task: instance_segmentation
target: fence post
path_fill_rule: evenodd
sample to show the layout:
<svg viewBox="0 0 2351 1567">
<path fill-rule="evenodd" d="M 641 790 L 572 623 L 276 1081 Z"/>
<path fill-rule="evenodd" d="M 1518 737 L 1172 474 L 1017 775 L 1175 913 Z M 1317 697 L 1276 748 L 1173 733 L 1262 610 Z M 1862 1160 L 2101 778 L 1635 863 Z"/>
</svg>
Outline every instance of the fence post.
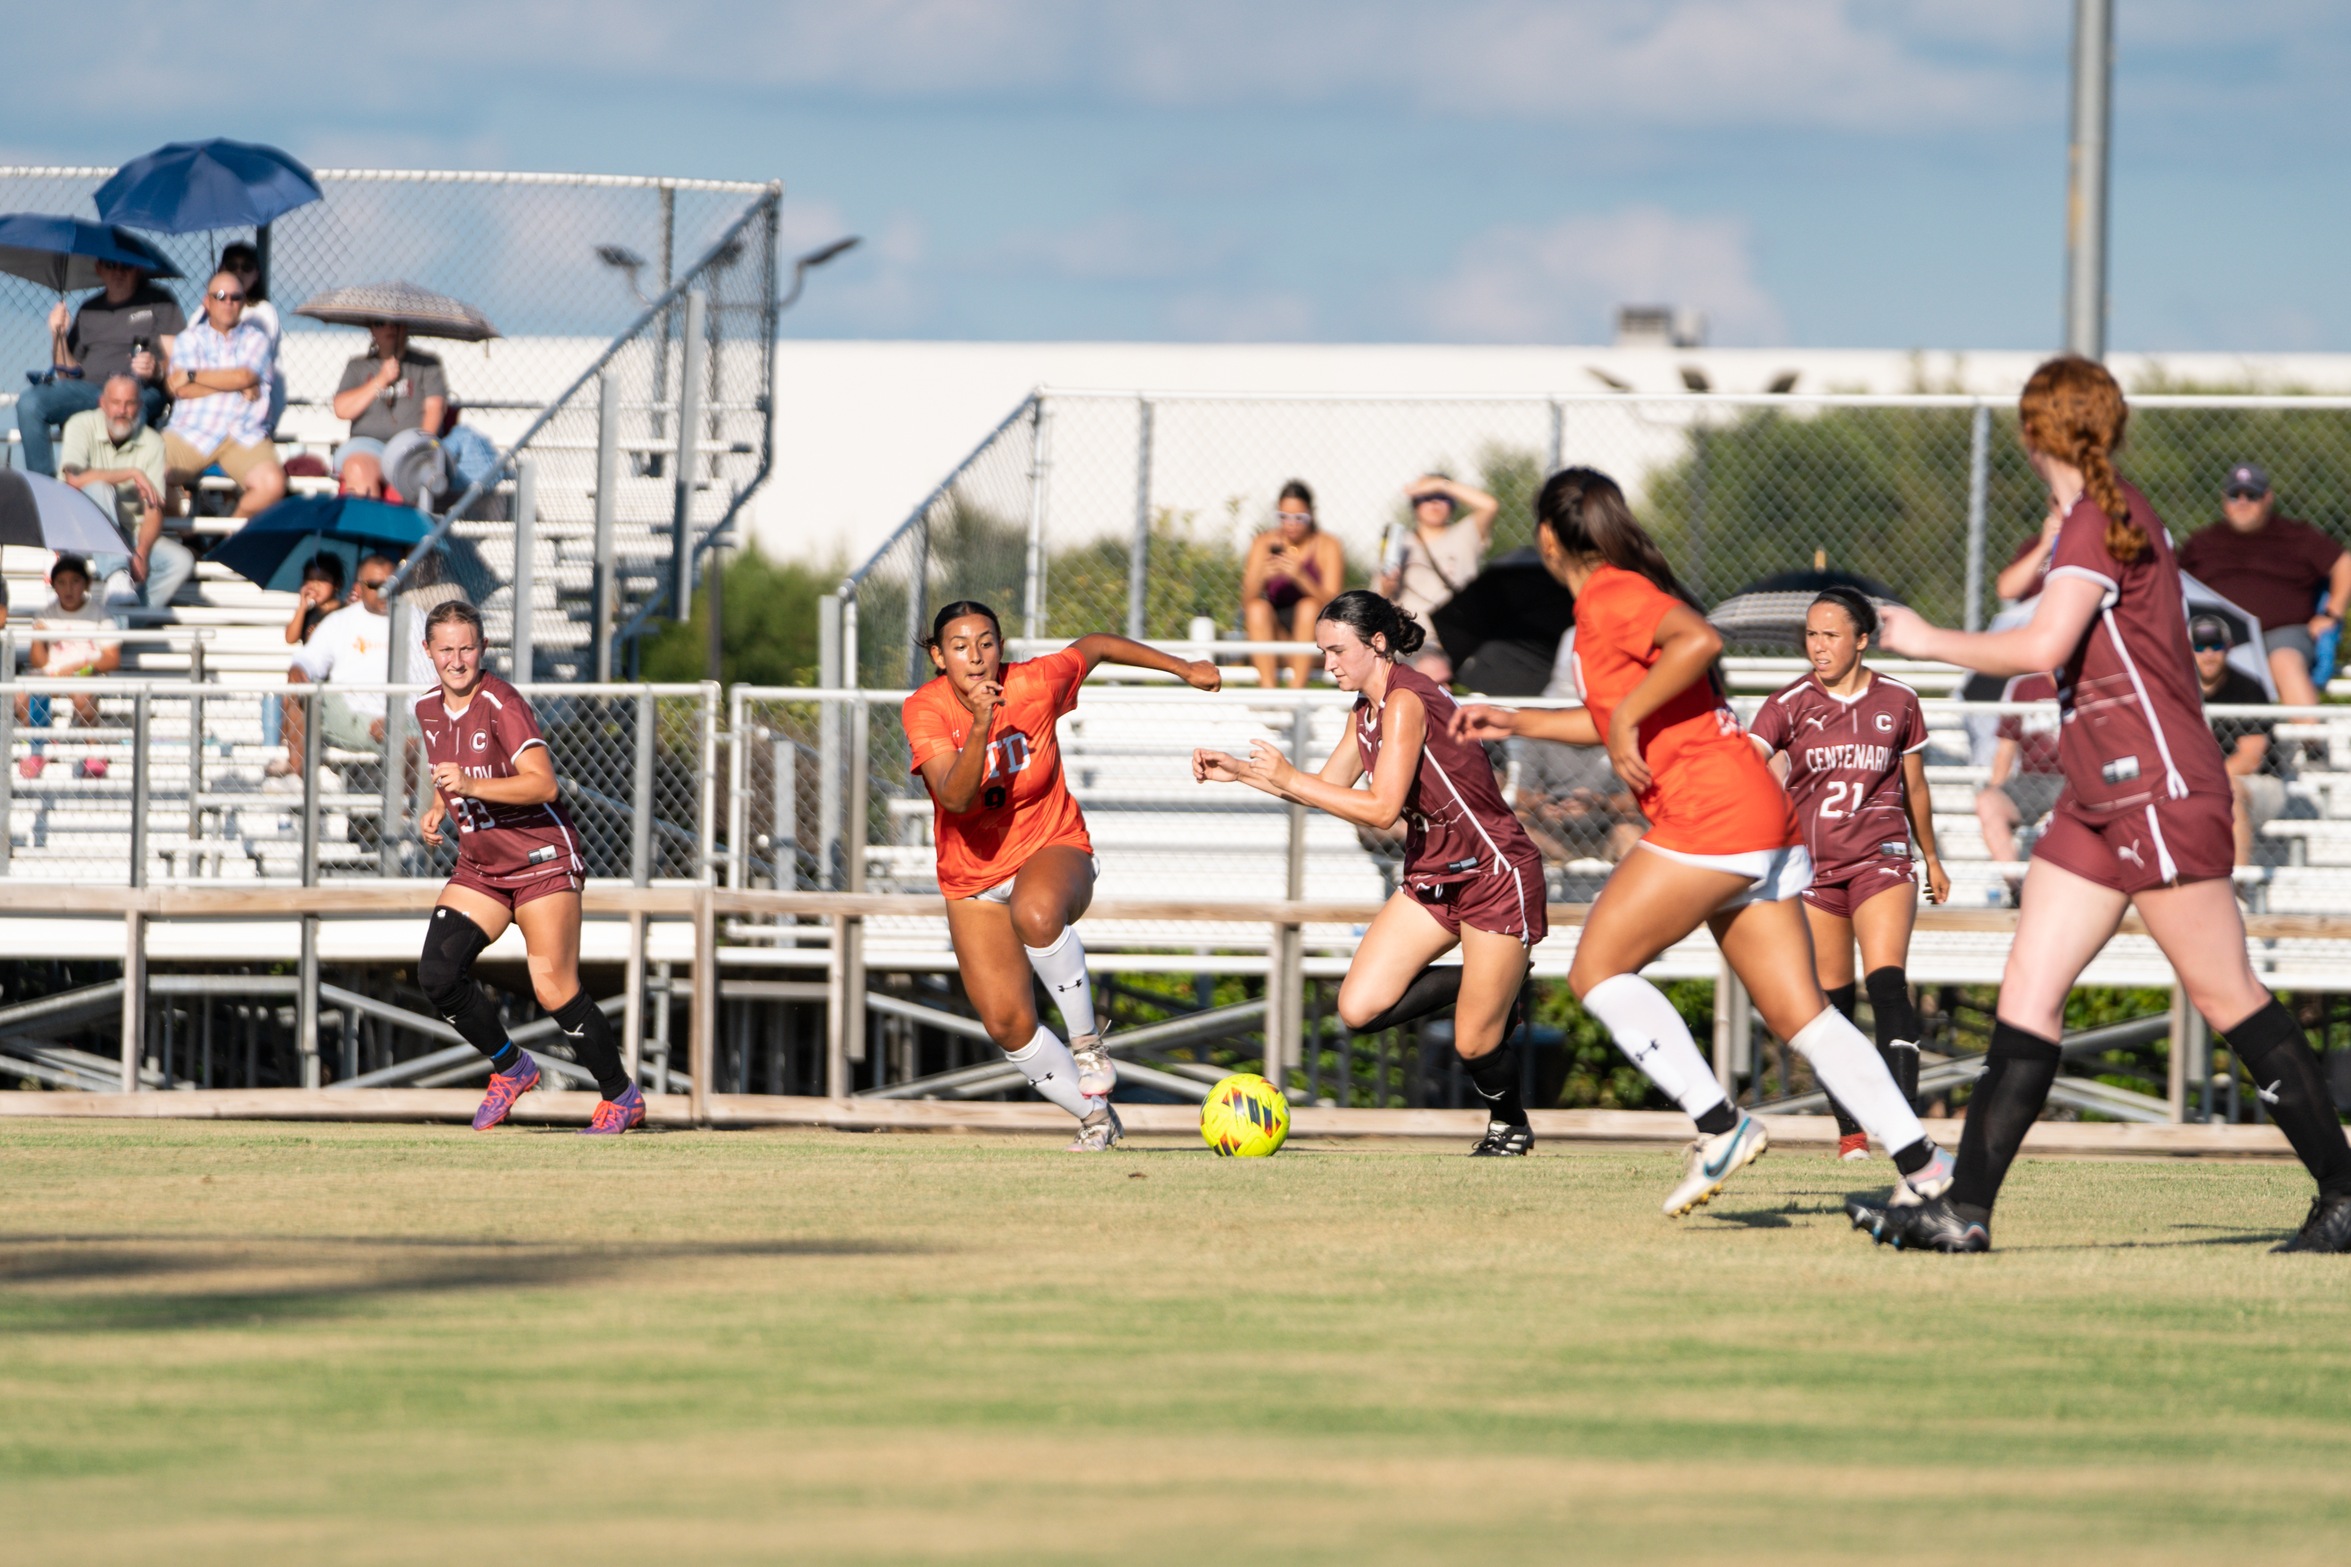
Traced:
<svg viewBox="0 0 2351 1567">
<path fill-rule="evenodd" d="M 697 854 L 696 881 L 715 885 L 718 855 L 717 828 L 719 772 L 717 758 L 719 721 L 718 702 L 720 687 L 715 680 L 703 682 L 699 705 L 699 742 L 700 788 L 698 798 Z"/>
<path fill-rule="evenodd" d="M 2169 1017 L 2170 1024 L 2167 1057 L 2167 1095 L 2171 1121 L 2178 1124 L 2187 1120 L 2188 1058 L 2189 1015 L 2193 1012 L 2183 987 L 2175 983 L 2171 990 Z"/>
<path fill-rule="evenodd" d="M 1032 446 L 1031 487 L 1023 602 L 1024 638 L 1036 638 L 1042 635 L 1046 612 L 1044 535 L 1049 454 L 1050 425 L 1044 396 L 1036 396 L 1032 413 Z"/>
<path fill-rule="evenodd" d="M 1289 1066 L 1303 1057 L 1303 926 L 1289 920 L 1275 926 L 1275 959 L 1269 981 L 1266 1076 L 1277 1088 L 1285 1085 Z M 1285 898 L 1295 904 L 1305 893 L 1307 811 L 1303 805 L 1291 803 L 1287 815 Z M 1293 764 L 1302 765 L 1311 741 L 1311 714 L 1302 700 L 1293 709 L 1290 742 Z"/>
<path fill-rule="evenodd" d="M 653 784 L 655 700 L 650 692 L 638 692 L 631 804 L 631 882 L 637 889 L 649 886 L 651 875 L 651 831 Z M 635 1081 L 642 1064 L 644 1027 L 646 916 L 640 908 L 629 913 L 629 950 L 623 989 L 626 997 L 623 1040 L 627 1070 Z"/>
<path fill-rule="evenodd" d="M 135 889 L 145 887 L 147 881 L 148 817 L 151 800 L 151 693 L 142 687 L 133 697 L 131 803 L 129 851 L 129 885 Z"/>
<path fill-rule="evenodd" d="M 730 696 L 728 725 L 729 739 L 728 775 L 729 779 L 727 868 L 726 885 L 738 889 L 748 885 L 750 768 L 751 736 L 747 728 L 747 706 L 742 687 L 738 686 Z"/>
<path fill-rule="evenodd" d="M 690 1114 L 696 1126 L 706 1128 L 709 1123 L 709 1101 L 715 1054 L 718 1008 L 717 945 L 715 923 L 715 888 L 707 884 L 696 889 L 694 909 L 694 964 L 689 1045 L 691 1067 Z"/>
<path fill-rule="evenodd" d="M 1751 1037 L 1752 1003 L 1747 991 L 1727 960 L 1718 960 L 1714 998 L 1713 1051 L 1715 1075 L 1724 1093 L 1735 1105 L 1739 1098 L 1736 1082 L 1736 1069 L 1741 1044 Z"/>
<path fill-rule="evenodd" d="M 310 888 L 318 885 L 320 818 L 319 783 L 323 752 L 320 718 L 322 687 L 314 680 L 304 685 L 304 792 L 301 861 L 302 886 Z M 321 1087 L 317 1032 L 319 1013 L 318 915 L 304 914 L 300 924 L 296 1032 L 303 1088 L 314 1089 Z"/>
<path fill-rule="evenodd" d="M 840 703 L 828 699 L 819 703 L 819 791 L 818 824 L 819 886 L 829 890 L 841 886 L 841 791 L 842 771 Z M 819 599 L 819 685 L 828 691 L 844 688 L 843 655 L 843 600 L 839 594 L 827 594 Z"/>
<path fill-rule="evenodd" d="M 1549 422 L 1549 442 L 1546 473 L 1557 472 L 1564 464 L 1565 409 L 1563 404 L 1555 398 L 1548 402 Z"/>
<path fill-rule="evenodd" d="M 200 799 L 203 791 L 204 713 L 205 703 L 201 693 L 205 677 L 205 645 L 212 634 L 207 630 L 199 630 L 190 647 L 187 776 L 187 834 L 192 841 L 201 837 L 202 823 Z"/>
<path fill-rule="evenodd" d="M 927 603 L 928 570 L 930 555 L 930 535 L 929 518 L 926 511 L 916 525 L 913 535 L 913 560 L 907 587 L 906 646 L 908 688 L 919 688 L 931 675 L 922 647 L 928 630 L 929 613 Z"/>
<path fill-rule="evenodd" d="M 771 851 L 775 868 L 773 879 L 775 889 L 781 891 L 797 890 L 799 886 L 797 860 L 799 849 L 799 831 L 797 781 L 798 744 L 787 736 L 773 739 L 773 789 L 771 795 Z"/>
<path fill-rule="evenodd" d="M 1983 624 L 1983 586 L 1985 559 L 1990 415 L 1989 404 L 1978 402 L 1972 414 L 1966 542 L 1964 628 L 1970 632 L 1981 631 Z"/>
<path fill-rule="evenodd" d="M 383 771 L 380 785 L 379 846 L 379 872 L 386 877 L 396 876 L 401 869 L 400 856 L 408 796 L 406 775 L 407 743 L 405 728 L 411 712 L 408 698 L 387 693 L 386 703 Z M 397 682 L 405 671 L 408 648 L 415 630 L 413 608 L 404 593 L 393 596 L 388 608 L 389 626 L 387 636 L 391 655 L 387 665 L 387 678 Z"/>
<path fill-rule="evenodd" d="M 510 678 L 517 684 L 528 685 L 535 681 L 536 457 L 526 454 L 515 459 L 514 532 L 514 565 L 511 589 L 512 627 L 510 639 Z"/>
<path fill-rule="evenodd" d="M 1138 436 L 1134 533 L 1129 566 L 1127 636 L 1140 641 L 1146 636 L 1147 585 L 1151 539 L 1151 499 L 1155 406 L 1148 398 L 1138 398 Z"/>
<path fill-rule="evenodd" d="M 146 957 L 144 945 L 144 912 L 136 900 L 125 916 L 125 954 L 120 1057 L 121 1091 L 132 1094 L 141 1090 L 147 996 Z M 146 815 L 149 802 L 150 694 L 143 689 L 133 697 L 132 786 L 129 887 L 136 893 L 146 888 Z"/>
<path fill-rule="evenodd" d="M 13 632 L 0 627 L 0 876 L 6 876 L 11 868 L 13 845 L 13 785 L 16 775 L 14 720 L 15 653 Z"/>
<path fill-rule="evenodd" d="M 852 698 L 846 717 L 850 727 L 849 757 L 846 889 L 853 894 L 866 891 L 865 849 L 869 809 L 870 723 L 864 700 Z M 866 1055 L 866 967 L 864 958 L 862 917 L 850 916 L 844 921 L 842 975 L 842 1041 L 845 1053 L 854 1060 Z"/>
<path fill-rule="evenodd" d="M 692 289 L 684 297 L 686 316 L 682 340 L 683 361 L 679 391 L 679 416 L 676 436 L 674 485 L 672 619 L 683 623 L 690 618 L 693 577 L 693 510 L 696 487 L 697 447 L 706 347 L 704 334 L 707 300 L 703 289 Z"/>
<path fill-rule="evenodd" d="M 619 467 L 619 407 L 610 374 L 598 375 L 598 437 L 593 522 L 594 579 L 593 586 L 594 680 L 608 684 L 613 678 L 613 636 L 617 599 L 614 529 Z"/>
</svg>

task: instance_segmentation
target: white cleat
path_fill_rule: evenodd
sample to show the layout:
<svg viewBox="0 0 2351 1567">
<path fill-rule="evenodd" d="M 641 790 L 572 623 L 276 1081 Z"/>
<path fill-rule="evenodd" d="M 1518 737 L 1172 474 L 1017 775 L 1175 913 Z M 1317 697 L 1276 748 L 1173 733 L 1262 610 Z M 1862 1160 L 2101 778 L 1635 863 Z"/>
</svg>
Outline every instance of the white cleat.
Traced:
<svg viewBox="0 0 2351 1567">
<path fill-rule="evenodd" d="M 1103 1098 L 1109 1096 L 1117 1081 L 1116 1064 L 1106 1051 L 1100 1032 L 1072 1036 L 1070 1050 L 1078 1070 L 1078 1088 L 1081 1095 L 1090 1098 Z"/>
<path fill-rule="evenodd" d="M 1955 1172 L 1955 1158 L 1951 1153 L 1938 1146 L 1933 1149 L 1930 1162 L 1909 1176 L 1898 1176 L 1890 1197 L 1890 1205 L 1896 1207 L 1916 1206 L 1946 1194 L 1953 1183 Z"/>
<path fill-rule="evenodd" d="M 1123 1140 L 1123 1125 L 1107 1100 L 1102 1100 L 1097 1107 L 1082 1119 L 1079 1133 L 1067 1147 L 1066 1152 L 1105 1152 Z"/>
<path fill-rule="evenodd" d="M 1690 1145 L 1688 1170 L 1664 1202 L 1662 1211 L 1669 1217 L 1680 1217 L 1713 1199 L 1731 1175 L 1763 1154 L 1768 1149 L 1768 1135 L 1757 1117 L 1741 1112 L 1735 1127 L 1721 1134 L 1700 1137 Z"/>
</svg>

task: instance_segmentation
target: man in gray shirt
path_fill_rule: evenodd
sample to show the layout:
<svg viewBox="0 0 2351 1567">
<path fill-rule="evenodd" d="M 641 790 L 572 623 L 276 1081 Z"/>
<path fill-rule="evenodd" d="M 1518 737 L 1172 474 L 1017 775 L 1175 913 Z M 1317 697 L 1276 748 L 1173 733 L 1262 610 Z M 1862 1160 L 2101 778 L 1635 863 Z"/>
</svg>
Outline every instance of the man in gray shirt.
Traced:
<svg viewBox="0 0 2351 1567">
<path fill-rule="evenodd" d="M 53 380 L 27 388 L 17 402 L 17 421 L 27 469 L 54 476 L 57 465 L 49 427 L 98 406 L 101 388 L 109 377 L 126 373 L 137 381 L 143 406 L 143 423 L 158 425 L 165 401 L 164 384 L 172 341 L 186 325 L 181 306 L 139 268 L 101 261 L 96 267 L 103 287 L 71 311 L 61 300 L 49 314 Z"/>
<path fill-rule="evenodd" d="M 371 324 L 372 349 L 348 361 L 331 407 L 336 417 L 350 421 L 350 436 L 335 453 L 334 466 L 344 492 L 380 498 L 384 487 L 382 459 L 386 443 L 403 431 L 422 429 L 437 435 L 443 420 L 448 390 L 439 358 L 410 348 L 407 328 L 386 323 Z"/>
</svg>

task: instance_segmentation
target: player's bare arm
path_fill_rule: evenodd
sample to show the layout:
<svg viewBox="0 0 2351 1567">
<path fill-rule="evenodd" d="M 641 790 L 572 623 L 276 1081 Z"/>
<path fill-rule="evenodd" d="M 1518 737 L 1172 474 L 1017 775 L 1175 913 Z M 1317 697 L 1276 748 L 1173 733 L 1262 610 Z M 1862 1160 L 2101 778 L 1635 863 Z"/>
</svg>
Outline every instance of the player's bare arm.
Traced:
<svg viewBox="0 0 2351 1567">
<path fill-rule="evenodd" d="M 1512 709 L 1478 702 L 1457 708 L 1451 728 L 1456 739 L 1481 743 L 1499 741 L 1515 736 L 1583 746 L 1601 745 L 1604 741 L 1588 708 L 1582 706 L 1560 709 Z"/>
<path fill-rule="evenodd" d="M 506 778 L 469 777 L 460 763 L 448 762 L 434 763 L 432 770 L 435 787 L 453 797 L 467 797 L 498 805 L 536 805 L 552 803 L 560 792 L 551 760 L 544 746 L 533 746 L 514 759 L 515 775 Z"/>
<path fill-rule="evenodd" d="M 2035 601 L 2034 617 L 2024 625 L 1998 631 L 1972 633 L 1937 627 L 1904 606 L 1886 606 L 1881 612 L 1880 644 L 1891 652 L 1907 657 L 1937 660 L 1992 675 L 2018 675 L 2058 669 L 2067 662 L 2103 606 L 2105 591 L 2100 584 L 2083 577 L 2062 574 L 2051 578 Z"/>
<path fill-rule="evenodd" d="M 1213 662 L 1205 660 L 1186 660 L 1125 637 L 1097 632 L 1080 638 L 1071 647 L 1084 660 L 1087 672 L 1105 663 L 1166 673 L 1176 676 L 1195 689 L 1212 692 L 1221 689 L 1221 673 Z"/>
<path fill-rule="evenodd" d="M 1426 711 L 1418 695 L 1405 691 L 1393 691 L 1384 702 L 1381 722 L 1389 740 L 1381 748 L 1368 790 L 1335 783 L 1318 774 L 1307 774 L 1292 764 L 1272 742 L 1253 741 L 1251 757 L 1239 764 L 1242 782 L 1283 799 L 1321 809 L 1344 820 L 1383 831 L 1393 827 L 1401 815 L 1419 765 L 1427 730 Z"/>
<path fill-rule="evenodd" d="M 1618 777 L 1636 792 L 1647 789 L 1653 778 L 1640 749 L 1639 726 L 1682 692 L 1704 679 L 1722 651 L 1722 637 L 1689 605 L 1677 603 L 1663 614 L 1653 638 L 1659 656 L 1643 679 L 1613 712 L 1606 745 Z"/>
<path fill-rule="evenodd" d="M 935 756 L 922 766 L 923 779 L 942 809 L 959 814 L 970 810 L 978 798 L 987 772 L 987 751 L 991 742 L 994 712 L 1003 694 L 1000 682 L 982 679 L 972 686 L 965 700 L 973 713 L 973 725 L 957 752 Z"/>
<path fill-rule="evenodd" d="M 1927 779 L 1923 751 L 1913 751 L 1904 756 L 1902 764 L 1905 809 L 1924 864 L 1926 879 L 1925 888 L 1929 903 L 1940 905 L 1948 899 L 1950 883 L 1939 856 L 1933 823 L 1931 794 Z"/>
</svg>

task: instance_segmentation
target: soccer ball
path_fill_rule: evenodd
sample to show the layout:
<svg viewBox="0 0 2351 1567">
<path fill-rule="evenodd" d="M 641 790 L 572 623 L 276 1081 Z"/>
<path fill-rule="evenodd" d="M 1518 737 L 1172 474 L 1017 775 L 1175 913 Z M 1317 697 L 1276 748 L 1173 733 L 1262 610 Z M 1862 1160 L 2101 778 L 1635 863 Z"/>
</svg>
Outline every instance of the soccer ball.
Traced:
<svg viewBox="0 0 2351 1567">
<path fill-rule="evenodd" d="M 1290 1126 L 1289 1106 L 1282 1092 L 1259 1074 L 1237 1073 L 1218 1081 L 1202 1105 L 1201 1129 L 1204 1142 L 1221 1157 L 1267 1157 L 1278 1151 L 1286 1140 Z"/>
</svg>

